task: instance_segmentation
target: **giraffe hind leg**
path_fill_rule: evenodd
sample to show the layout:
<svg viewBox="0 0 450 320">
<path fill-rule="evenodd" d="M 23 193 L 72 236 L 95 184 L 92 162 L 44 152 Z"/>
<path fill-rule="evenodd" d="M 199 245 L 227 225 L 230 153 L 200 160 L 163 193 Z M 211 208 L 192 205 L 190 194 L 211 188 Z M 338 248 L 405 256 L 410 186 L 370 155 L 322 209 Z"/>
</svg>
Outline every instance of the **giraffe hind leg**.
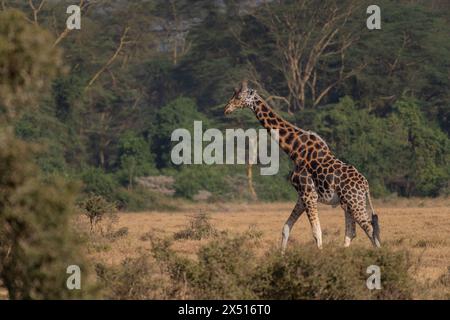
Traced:
<svg viewBox="0 0 450 320">
<path fill-rule="evenodd" d="M 362 204 L 353 205 L 349 207 L 349 211 L 351 216 L 365 232 L 375 247 L 381 247 L 380 243 L 376 236 L 376 230 L 374 233 L 374 226 L 372 225 L 372 221 L 366 210 L 365 205 L 361 203 Z"/>
<path fill-rule="evenodd" d="M 372 222 L 373 232 L 375 244 L 377 247 L 381 247 L 380 233 L 380 229 L 378 219 L 378 215 L 376 214 L 372 214 Z"/>
</svg>

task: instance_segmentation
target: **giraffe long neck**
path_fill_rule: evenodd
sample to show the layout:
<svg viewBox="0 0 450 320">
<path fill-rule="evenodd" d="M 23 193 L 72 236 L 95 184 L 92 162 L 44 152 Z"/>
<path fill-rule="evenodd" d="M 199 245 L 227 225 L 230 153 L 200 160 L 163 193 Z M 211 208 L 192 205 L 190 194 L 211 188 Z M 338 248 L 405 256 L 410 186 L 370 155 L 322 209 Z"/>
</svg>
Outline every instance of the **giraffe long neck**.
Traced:
<svg viewBox="0 0 450 320">
<path fill-rule="evenodd" d="M 275 111 L 260 97 L 256 95 L 253 110 L 257 118 L 263 127 L 265 127 L 269 132 L 272 130 L 278 130 L 279 136 L 279 144 L 282 149 L 292 158 L 295 145 L 294 140 L 298 139 L 296 137 L 304 131 L 285 120 L 281 117 L 277 115 Z"/>
</svg>

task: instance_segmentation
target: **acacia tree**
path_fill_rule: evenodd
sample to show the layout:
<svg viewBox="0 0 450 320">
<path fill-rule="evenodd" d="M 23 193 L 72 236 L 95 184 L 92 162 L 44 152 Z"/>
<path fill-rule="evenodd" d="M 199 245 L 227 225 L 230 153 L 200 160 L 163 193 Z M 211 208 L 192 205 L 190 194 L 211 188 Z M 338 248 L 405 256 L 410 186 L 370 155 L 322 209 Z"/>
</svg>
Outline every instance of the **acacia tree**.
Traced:
<svg viewBox="0 0 450 320">
<path fill-rule="evenodd" d="M 251 13 L 251 17 L 246 23 L 258 24 L 260 31 L 266 35 L 270 41 L 246 40 L 245 32 L 239 38 L 240 43 L 252 52 L 272 52 L 271 59 L 259 60 L 254 55 L 249 58 L 251 80 L 264 92 L 264 88 L 260 80 L 261 72 L 269 63 L 270 69 L 280 74 L 288 89 L 278 95 L 269 95 L 268 100 L 281 100 L 287 103 L 289 111 L 302 109 L 309 105 L 314 107 L 320 104 L 329 93 L 345 80 L 355 75 L 364 68 L 363 64 L 349 70 L 346 66 L 346 51 L 358 38 L 345 28 L 348 21 L 357 8 L 356 1 L 350 0 L 345 2 L 333 0 L 320 1 L 306 0 L 266 2 Z"/>
</svg>

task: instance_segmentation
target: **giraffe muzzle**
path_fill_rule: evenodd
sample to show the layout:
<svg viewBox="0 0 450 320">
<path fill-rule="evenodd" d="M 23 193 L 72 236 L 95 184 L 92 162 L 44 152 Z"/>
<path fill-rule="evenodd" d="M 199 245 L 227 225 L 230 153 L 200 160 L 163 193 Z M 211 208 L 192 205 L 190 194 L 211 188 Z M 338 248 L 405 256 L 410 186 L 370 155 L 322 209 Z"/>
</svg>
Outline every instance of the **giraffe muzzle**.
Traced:
<svg viewBox="0 0 450 320">
<path fill-rule="evenodd" d="M 226 107 L 224 111 L 224 114 L 227 115 L 231 114 L 234 110 L 232 110 L 234 109 L 230 107 Z"/>
</svg>

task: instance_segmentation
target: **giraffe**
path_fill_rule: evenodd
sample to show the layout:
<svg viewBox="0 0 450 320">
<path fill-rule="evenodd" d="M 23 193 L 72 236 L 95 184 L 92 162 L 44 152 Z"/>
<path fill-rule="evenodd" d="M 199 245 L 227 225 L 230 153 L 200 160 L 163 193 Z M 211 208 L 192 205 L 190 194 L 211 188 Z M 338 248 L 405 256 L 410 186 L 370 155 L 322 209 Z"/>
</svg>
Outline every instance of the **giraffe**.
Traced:
<svg viewBox="0 0 450 320">
<path fill-rule="evenodd" d="M 318 202 L 335 206 L 340 205 L 344 211 L 345 219 L 345 230 L 344 247 L 348 247 L 356 235 L 356 223 L 363 229 L 375 247 L 381 247 L 378 217 L 374 211 L 369 191 L 369 184 L 365 177 L 353 166 L 345 163 L 334 156 L 327 144 L 318 134 L 297 127 L 280 117 L 259 95 L 255 90 L 249 88 L 245 80 L 239 89 L 235 89 L 233 95 L 225 107 L 224 114 L 228 115 L 238 109 L 248 108 L 252 110 L 263 127 L 272 132 L 278 132 L 278 143 L 282 150 L 286 152 L 294 164 L 294 168 L 290 175 L 289 180 L 297 192 L 298 196 L 295 206 L 282 229 L 281 251 L 285 251 L 290 233 L 294 225 L 301 215 L 305 212 L 311 226 L 313 237 L 318 248 L 322 250 L 322 235 L 317 206 Z M 366 199 L 370 207 L 371 213 L 366 210 Z"/>
</svg>

